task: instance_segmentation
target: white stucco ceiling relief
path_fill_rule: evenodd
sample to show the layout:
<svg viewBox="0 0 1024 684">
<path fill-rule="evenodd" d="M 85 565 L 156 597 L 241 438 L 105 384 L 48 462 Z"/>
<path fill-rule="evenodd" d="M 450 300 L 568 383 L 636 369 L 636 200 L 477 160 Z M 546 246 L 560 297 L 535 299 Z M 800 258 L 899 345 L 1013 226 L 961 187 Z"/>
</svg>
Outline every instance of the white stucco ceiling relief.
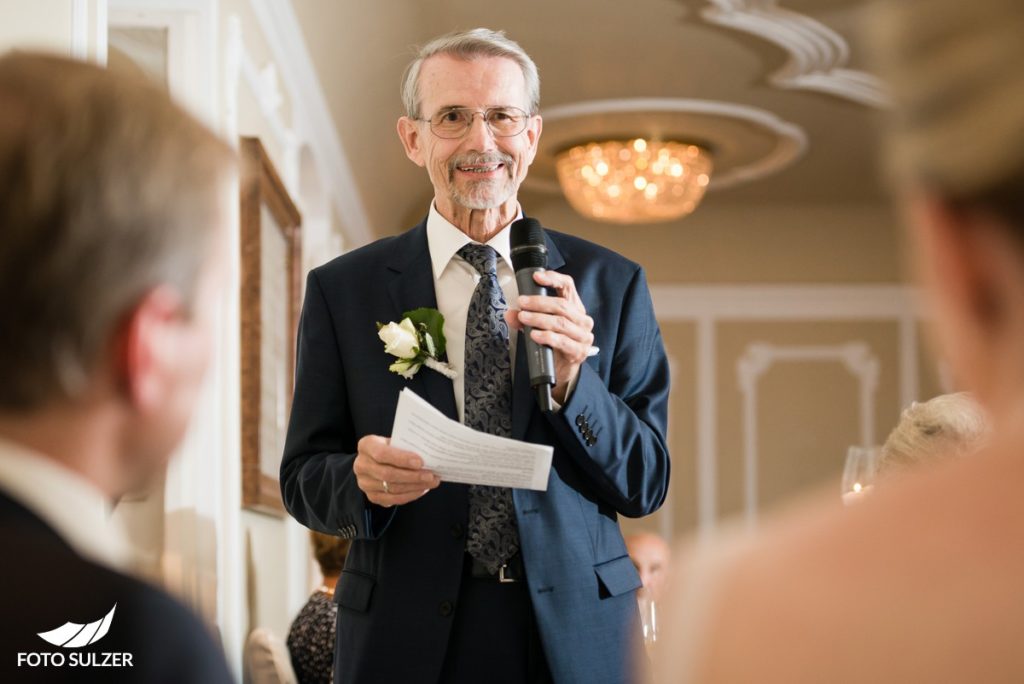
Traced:
<svg viewBox="0 0 1024 684">
<path fill-rule="evenodd" d="M 880 80 L 875 76 L 864 71 L 847 68 L 850 55 L 848 43 L 840 34 L 814 18 L 779 6 L 776 0 L 707 0 L 708 4 L 699 14 L 709 23 L 733 29 L 773 43 L 788 53 L 788 61 L 768 78 L 773 86 L 785 89 L 802 89 L 824 93 L 849 100 L 866 106 L 883 108 L 888 105 L 888 97 Z"/>
<path fill-rule="evenodd" d="M 559 152 L 585 142 L 643 137 L 652 140 L 670 140 L 698 145 L 710 151 L 714 162 L 709 191 L 730 187 L 772 175 L 789 166 L 803 154 L 807 145 L 807 136 L 801 127 L 765 110 L 733 103 L 683 98 L 630 98 L 586 101 L 559 105 L 543 109 L 544 127 L 537 156 L 526 182 L 528 189 L 560 192 L 556 175 L 555 158 Z"/>
</svg>

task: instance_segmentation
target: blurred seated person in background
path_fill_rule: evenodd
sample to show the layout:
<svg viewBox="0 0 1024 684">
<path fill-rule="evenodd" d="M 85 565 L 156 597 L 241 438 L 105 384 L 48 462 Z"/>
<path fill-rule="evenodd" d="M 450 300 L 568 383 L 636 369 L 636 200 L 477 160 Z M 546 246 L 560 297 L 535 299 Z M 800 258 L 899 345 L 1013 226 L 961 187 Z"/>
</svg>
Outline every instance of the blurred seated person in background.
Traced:
<svg viewBox="0 0 1024 684">
<path fill-rule="evenodd" d="M 888 149 L 912 239 L 914 258 L 924 284 L 938 345 L 958 384 L 972 392 L 992 420 L 990 443 L 977 454 L 886 484 L 861 505 L 844 509 L 830 492 L 821 500 L 798 503 L 781 515 L 760 521 L 758 537 L 713 543 L 672 577 L 672 590 L 682 593 L 665 603 L 671 618 L 657 650 L 660 682 L 1024 682 L 1024 541 L 1024 197 L 1024 2 L 1017 0 L 888 0 L 879 6 L 873 27 L 896 110 Z"/>
<path fill-rule="evenodd" d="M 293 621 L 287 637 L 287 645 L 299 684 L 330 684 L 333 680 L 333 670 L 337 605 L 334 601 L 334 590 L 345 563 L 350 540 L 317 532 L 311 530 L 310 535 L 313 547 L 313 554 L 320 568 L 323 580 Z"/>
<path fill-rule="evenodd" d="M 186 430 L 211 353 L 217 305 L 223 293 L 232 180 L 236 173 L 232 151 L 155 87 L 88 64 L 54 56 L 12 53 L 0 59 L 0 388 L 0 546 L 4 554 L 0 600 L 0 681 L 231 682 L 223 656 L 198 618 L 163 592 L 121 572 L 125 548 L 108 517 L 114 501 L 159 477 Z"/>
<path fill-rule="evenodd" d="M 657 640 L 658 626 L 658 605 L 668 572 L 670 550 L 668 544 L 658 534 L 646 532 L 626 536 L 625 541 L 628 553 L 641 578 L 642 586 L 637 592 L 637 599 L 644 642 L 649 648 Z"/>
<path fill-rule="evenodd" d="M 628 553 L 639 573 L 643 585 L 638 592 L 638 598 L 645 597 L 655 600 L 659 599 L 669 570 L 670 547 L 662 537 L 654 533 L 644 532 L 626 536 L 625 540 Z"/>
<path fill-rule="evenodd" d="M 926 465 L 941 463 L 975 453 L 982 448 L 988 435 L 989 427 L 984 410 L 968 392 L 940 395 L 924 402 L 915 402 L 902 413 L 898 424 L 889 435 L 882 448 L 877 466 L 877 474 L 880 479 L 898 476 Z"/>
</svg>

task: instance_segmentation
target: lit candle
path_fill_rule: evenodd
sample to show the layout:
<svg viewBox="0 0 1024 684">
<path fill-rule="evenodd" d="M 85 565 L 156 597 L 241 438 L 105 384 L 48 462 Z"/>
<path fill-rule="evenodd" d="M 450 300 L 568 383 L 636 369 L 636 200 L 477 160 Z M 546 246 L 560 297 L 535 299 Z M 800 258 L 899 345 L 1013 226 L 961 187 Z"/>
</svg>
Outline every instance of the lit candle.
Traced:
<svg viewBox="0 0 1024 684">
<path fill-rule="evenodd" d="M 851 505 L 858 502 L 870 493 L 872 487 L 869 485 L 864 487 L 859 481 L 853 484 L 851 491 L 847 492 L 842 495 L 842 500 L 845 505 Z"/>
</svg>

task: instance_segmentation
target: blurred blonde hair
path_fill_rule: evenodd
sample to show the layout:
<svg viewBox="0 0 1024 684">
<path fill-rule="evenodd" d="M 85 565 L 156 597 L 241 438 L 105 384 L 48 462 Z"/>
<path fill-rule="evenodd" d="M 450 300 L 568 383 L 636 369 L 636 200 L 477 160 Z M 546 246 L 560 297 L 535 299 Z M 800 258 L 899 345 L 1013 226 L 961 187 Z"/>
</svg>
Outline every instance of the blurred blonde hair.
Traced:
<svg viewBox="0 0 1024 684">
<path fill-rule="evenodd" d="M 1024 241 L 1024 74 L 1024 3 L 1019 0 L 903 0 L 874 4 L 873 32 L 879 71 L 886 77 L 895 104 L 886 147 L 891 176 L 901 185 L 927 190 L 959 210 L 978 210 L 1002 218 L 1017 239 Z"/>
<path fill-rule="evenodd" d="M 900 421 L 888 437 L 882 449 L 877 468 L 880 476 L 903 472 L 922 463 L 948 460 L 972 454 L 982 447 L 989 431 L 988 420 L 981 406 L 966 392 L 942 395 L 921 403 L 915 402 L 902 413 Z"/>
</svg>

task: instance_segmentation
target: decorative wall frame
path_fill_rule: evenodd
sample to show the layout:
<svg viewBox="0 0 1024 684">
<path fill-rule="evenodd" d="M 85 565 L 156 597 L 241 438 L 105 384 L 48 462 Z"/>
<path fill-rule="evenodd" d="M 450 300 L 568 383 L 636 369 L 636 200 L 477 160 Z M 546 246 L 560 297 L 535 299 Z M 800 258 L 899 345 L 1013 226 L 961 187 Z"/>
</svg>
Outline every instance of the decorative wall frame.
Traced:
<svg viewBox="0 0 1024 684">
<path fill-rule="evenodd" d="M 845 344 L 828 346 L 781 346 L 763 342 L 756 342 L 749 345 L 736 364 L 737 379 L 743 401 L 745 521 L 750 530 L 756 527 L 759 507 L 758 474 L 760 462 L 758 444 L 758 384 L 762 376 L 775 364 L 781 362 L 829 362 L 840 363 L 858 380 L 860 413 L 859 420 L 860 444 L 865 447 L 875 444 L 875 403 L 881 364 L 866 342 L 853 341 Z"/>
<path fill-rule="evenodd" d="M 898 325 L 898 387 L 901 407 L 919 398 L 918 324 L 931 315 L 916 287 L 901 285 L 740 285 L 706 286 L 653 284 L 650 288 L 658 323 L 691 322 L 696 326 L 695 374 L 696 470 L 698 533 L 701 538 L 711 538 L 719 522 L 719 486 L 718 401 L 720 389 L 716 373 L 719 366 L 718 340 L 720 324 L 733 321 L 892 321 Z M 756 499 L 753 506 L 745 500 L 745 512 L 756 511 Z M 748 486 L 744 496 L 751 495 Z"/>
<path fill-rule="evenodd" d="M 295 358 L 295 339 L 299 315 L 301 280 L 301 215 L 259 140 L 253 137 L 239 137 L 240 168 L 241 328 L 241 423 L 242 503 L 245 508 L 284 517 L 285 511 L 281 498 L 278 474 L 292 395 Z"/>
</svg>

